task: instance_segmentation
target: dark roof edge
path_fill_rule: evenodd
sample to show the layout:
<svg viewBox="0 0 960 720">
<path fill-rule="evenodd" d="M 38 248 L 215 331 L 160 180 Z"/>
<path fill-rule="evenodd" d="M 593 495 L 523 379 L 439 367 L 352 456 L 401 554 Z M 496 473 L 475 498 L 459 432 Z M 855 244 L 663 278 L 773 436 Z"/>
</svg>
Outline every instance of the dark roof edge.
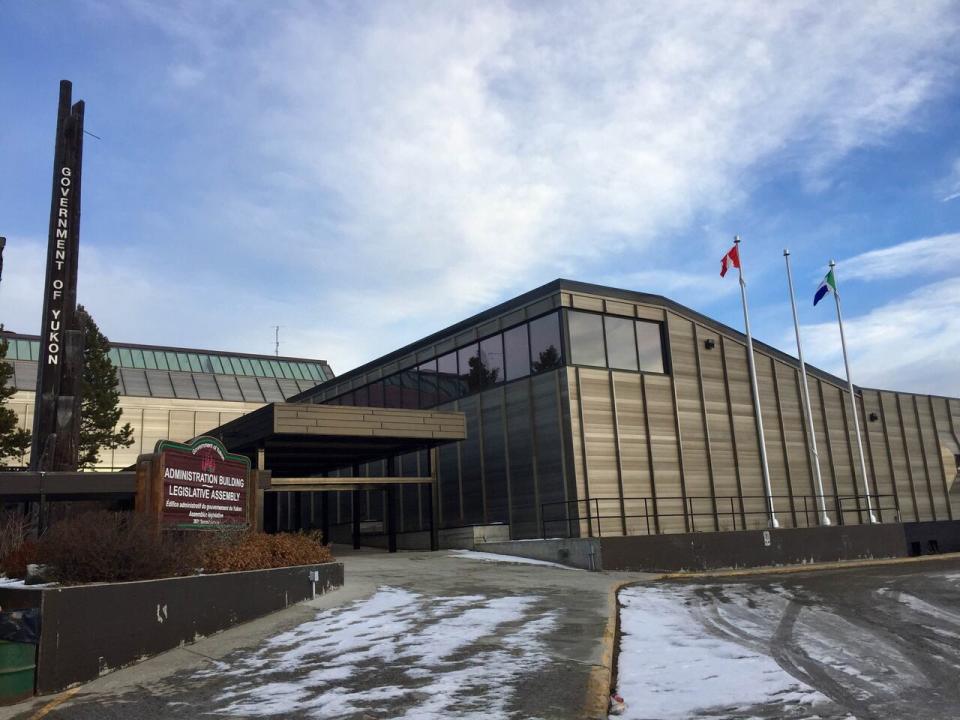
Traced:
<svg viewBox="0 0 960 720">
<path fill-rule="evenodd" d="M 576 292 L 659 306 L 695 321 L 718 332 L 734 337 L 745 344 L 747 339 L 744 333 L 666 297 L 661 295 L 617 288 L 562 278 L 558 278 L 413 342 L 287 399 L 287 402 L 296 402 L 311 396 L 326 385 L 346 381 L 380 366 L 405 356 L 423 346 L 432 344 L 471 327 L 550 295 L 561 292 Z M 754 338 L 755 347 L 794 367 L 799 369 L 799 359 L 773 346 Z M 807 370 L 810 374 L 842 387 L 848 384 L 846 380 L 807 363 Z M 856 390 L 872 389 L 855 385 Z"/>
<path fill-rule="evenodd" d="M 111 347 L 174 352 L 201 353 L 210 355 L 239 357 L 251 359 L 267 359 L 300 362 L 329 365 L 328 361 L 321 359 L 286 356 L 281 356 L 195 348 L 189 348 L 117 342 L 110 341 Z M 1 334 L 8 339 L 18 339 L 39 341 L 41 336 L 37 335 L 20 333 L 4 330 Z"/>
</svg>

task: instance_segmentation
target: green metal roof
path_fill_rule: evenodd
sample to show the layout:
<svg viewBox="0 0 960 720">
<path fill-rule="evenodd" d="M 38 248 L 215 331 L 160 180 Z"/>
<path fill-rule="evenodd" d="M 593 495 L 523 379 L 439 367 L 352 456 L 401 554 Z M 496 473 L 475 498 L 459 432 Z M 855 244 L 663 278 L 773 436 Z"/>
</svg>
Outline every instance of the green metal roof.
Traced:
<svg viewBox="0 0 960 720">
<path fill-rule="evenodd" d="M 109 354 L 112 363 L 119 368 L 167 370 L 214 374 L 310 381 L 320 383 L 332 378 L 333 374 L 326 362 L 296 358 L 241 354 L 234 354 L 177 348 L 111 343 Z M 39 361 L 39 340 L 36 336 L 6 335 L 9 343 L 7 360 Z"/>
</svg>

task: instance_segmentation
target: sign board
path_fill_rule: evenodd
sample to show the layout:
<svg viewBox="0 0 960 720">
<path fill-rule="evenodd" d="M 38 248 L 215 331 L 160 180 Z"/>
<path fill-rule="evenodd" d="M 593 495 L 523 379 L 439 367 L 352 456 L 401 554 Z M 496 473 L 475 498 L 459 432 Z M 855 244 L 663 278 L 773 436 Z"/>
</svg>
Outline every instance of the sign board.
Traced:
<svg viewBox="0 0 960 720">
<path fill-rule="evenodd" d="M 248 493 L 250 489 L 250 460 L 244 456 L 228 453 L 222 444 L 214 438 L 203 436 L 185 444 L 162 440 L 157 443 L 154 456 L 157 463 L 157 479 L 163 485 L 160 497 L 159 518 L 163 526 L 188 529 L 216 529 L 226 527 L 241 527 L 248 524 Z"/>
</svg>

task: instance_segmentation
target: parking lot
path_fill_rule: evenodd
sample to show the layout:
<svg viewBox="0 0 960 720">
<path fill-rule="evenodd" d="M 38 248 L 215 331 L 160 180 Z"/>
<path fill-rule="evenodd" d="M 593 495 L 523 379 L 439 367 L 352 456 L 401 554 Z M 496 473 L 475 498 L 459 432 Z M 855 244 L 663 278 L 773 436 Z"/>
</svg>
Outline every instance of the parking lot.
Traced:
<svg viewBox="0 0 960 720">
<path fill-rule="evenodd" d="M 626 701 L 628 718 L 742 717 L 841 718 L 956 718 L 960 711 L 960 558 L 946 560 L 800 573 L 745 576 L 647 584 L 621 591 L 621 647 L 618 688 Z"/>
</svg>

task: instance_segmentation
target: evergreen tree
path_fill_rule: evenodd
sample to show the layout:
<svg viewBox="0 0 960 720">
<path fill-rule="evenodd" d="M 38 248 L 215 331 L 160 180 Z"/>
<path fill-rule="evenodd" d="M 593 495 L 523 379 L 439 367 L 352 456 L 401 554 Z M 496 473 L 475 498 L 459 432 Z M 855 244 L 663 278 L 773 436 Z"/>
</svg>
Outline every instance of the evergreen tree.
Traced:
<svg viewBox="0 0 960 720">
<path fill-rule="evenodd" d="M 126 447 L 133 443 L 133 430 L 129 423 L 117 428 L 121 415 L 116 370 L 109 358 L 109 342 L 81 304 L 77 309 L 77 327 L 83 331 L 84 344 L 81 389 L 80 427 L 78 466 L 88 468 L 97 465 L 100 451 Z"/>
<path fill-rule="evenodd" d="M 16 391 L 16 387 L 12 382 L 14 371 L 14 365 L 5 360 L 9 345 L 8 340 L 0 335 L 0 459 L 7 458 L 21 459 L 31 443 L 31 432 L 18 426 L 17 414 L 10 408 L 3 405 Z M 1 334 L 4 326 L 0 325 Z"/>
</svg>

